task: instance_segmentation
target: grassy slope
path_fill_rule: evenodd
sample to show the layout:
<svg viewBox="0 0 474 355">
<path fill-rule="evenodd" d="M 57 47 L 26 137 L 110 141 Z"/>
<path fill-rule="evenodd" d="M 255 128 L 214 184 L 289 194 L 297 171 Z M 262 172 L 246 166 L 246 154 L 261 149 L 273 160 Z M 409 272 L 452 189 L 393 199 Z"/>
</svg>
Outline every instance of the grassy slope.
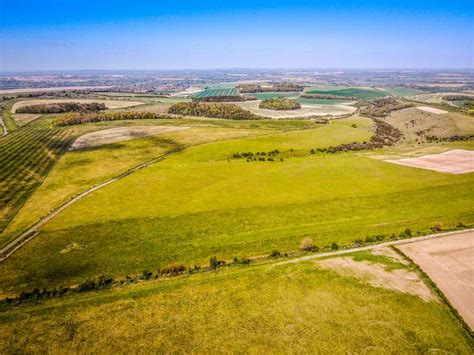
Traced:
<svg viewBox="0 0 474 355">
<path fill-rule="evenodd" d="M 36 285 L 70 284 L 101 273 L 116 275 L 141 272 L 145 268 L 153 270 L 167 263 L 178 261 L 191 265 L 206 262 L 211 254 L 226 258 L 266 254 L 275 248 L 285 251 L 295 251 L 304 236 L 311 236 L 319 246 L 329 245 L 333 241 L 343 244 L 373 233 L 398 233 L 409 226 L 413 231 L 426 230 L 439 221 L 447 227 L 456 225 L 460 221 L 470 225 L 474 222 L 472 190 L 474 186 L 473 174 L 457 176 L 398 166 L 357 154 L 323 155 L 307 155 L 309 148 L 334 144 L 338 141 L 364 139 L 370 134 L 366 130 L 350 128 L 351 120 L 339 120 L 324 128 L 209 144 L 187 150 L 111 185 L 81 201 L 50 222 L 37 238 L 0 266 L 0 272 L 3 276 L 3 292 Z M 303 157 L 287 159 L 283 162 L 248 162 L 227 159 L 233 152 L 270 150 L 276 148 L 287 151 L 295 147 L 294 155 Z M 59 252 L 72 242 L 88 245 L 87 249 L 64 254 Z M 364 121 L 357 119 L 360 128 Z"/>
<path fill-rule="evenodd" d="M 179 145 L 189 145 L 222 139 L 229 139 L 242 136 L 264 134 L 273 131 L 257 129 L 206 127 L 197 127 L 180 133 L 168 134 L 145 138 L 126 141 L 92 149 L 87 149 L 69 152 L 59 161 L 58 165 L 38 190 L 22 209 L 2 236 L 2 242 L 6 242 L 21 231 L 28 227 L 54 208 L 65 202 L 75 195 L 91 187 L 116 176 L 129 169 L 159 156 Z M 118 125 L 106 125 L 107 129 Z"/>
<path fill-rule="evenodd" d="M 13 118 L 11 113 L 11 109 L 14 103 L 15 102 L 10 102 L 6 104 L 5 105 L 2 112 L 2 114 L 4 123 L 6 126 L 9 132 L 12 132 L 19 128 L 18 127 L 18 126 Z"/>
<path fill-rule="evenodd" d="M 171 352 L 185 353 L 196 352 L 226 352 L 277 353 L 289 351 L 299 353 L 363 353 L 370 350 L 376 353 L 426 353 L 433 350 L 463 354 L 472 353 L 471 345 L 456 319 L 450 314 L 446 305 L 434 302 L 426 302 L 415 296 L 373 287 L 355 278 L 341 276 L 334 272 L 318 268 L 312 261 L 288 265 L 264 265 L 220 270 L 219 272 L 188 276 L 162 281 L 153 281 L 133 286 L 90 294 L 70 296 L 37 304 L 25 304 L 0 312 L 0 353 L 13 353 L 18 351 L 37 352 Z"/>
</svg>

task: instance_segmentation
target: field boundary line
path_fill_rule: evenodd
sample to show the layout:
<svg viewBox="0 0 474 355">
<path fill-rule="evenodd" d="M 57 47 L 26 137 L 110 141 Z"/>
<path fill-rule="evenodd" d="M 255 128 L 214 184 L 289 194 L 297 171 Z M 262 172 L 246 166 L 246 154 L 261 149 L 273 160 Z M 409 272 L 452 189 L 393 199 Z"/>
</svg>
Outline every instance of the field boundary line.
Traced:
<svg viewBox="0 0 474 355">
<path fill-rule="evenodd" d="M 328 257 L 348 254 L 356 252 L 369 250 L 383 247 L 399 245 L 413 243 L 426 240 L 446 237 L 459 234 L 470 232 L 474 232 L 474 228 L 460 230 L 433 234 L 407 239 L 386 242 L 362 247 L 353 248 L 337 251 L 328 252 L 306 256 L 284 261 L 274 264 L 277 265 L 282 265 L 300 262 L 303 261 Z"/>
<path fill-rule="evenodd" d="M 8 130 L 3 119 L 3 115 L 4 114 L 0 113 L 0 121 L 3 131 L 2 137 L 3 135 L 3 137 L 7 135 L 8 134 Z"/>
<path fill-rule="evenodd" d="M 104 187 L 152 164 L 162 160 L 175 153 L 182 151 L 185 147 L 177 147 L 153 159 L 138 165 L 117 176 L 106 181 L 98 185 L 92 187 L 75 196 L 55 209 L 50 213 L 41 219 L 5 246 L 0 249 L 0 263 L 5 260 L 34 237 L 38 234 L 38 229 L 67 208 L 91 193 Z"/>
</svg>

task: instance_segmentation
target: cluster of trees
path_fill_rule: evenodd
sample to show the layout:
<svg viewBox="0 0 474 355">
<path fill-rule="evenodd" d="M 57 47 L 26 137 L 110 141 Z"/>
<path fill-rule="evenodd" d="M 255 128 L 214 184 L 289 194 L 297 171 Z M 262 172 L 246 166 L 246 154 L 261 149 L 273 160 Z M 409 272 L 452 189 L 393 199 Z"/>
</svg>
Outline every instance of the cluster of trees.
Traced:
<svg viewBox="0 0 474 355">
<path fill-rule="evenodd" d="M 390 112 L 407 108 L 414 106 L 412 105 L 414 104 L 402 102 L 393 98 L 384 98 L 366 102 L 360 104 L 361 109 L 360 110 L 360 114 L 365 116 L 372 117 L 386 117 Z"/>
<path fill-rule="evenodd" d="M 321 99 L 340 100 L 350 100 L 357 101 L 360 99 L 359 98 L 351 96 L 345 96 L 330 94 L 303 94 L 299 97 L 303 98 L 314 99 Z"/>
<path fill-rule="evenodd" d="M 118 112 L 96 113 L 91 114 L 73 113 L 69 113 L 55 120 L 54 124 L 58 126 L 65 126 L 88 123 L 107 121 L 124 120 L 151 119 L 165 119 L 180 118 L 177 117 L 150 112 L 143 112 L 127 111 L 125 112 Z"/>
<path fill-rule="evenodd" d="M 237 87 L 241 93 L 248 93 L 271 92 L 288 92 L 303 91 L 304 87 L 300 85 L 293 83 L 279 83 L 269 86 L 262 86 L 258 84 L 242 84 Z"/>
<path fill-rule="evenodd" d="M 467 100 L 474 100 L 474 95 L 444 95 L 446 96 L 442 96 L 442 100 L 447 101 Z"/>
<path fill-rule="evenodd" d="M 284 160 L 280 157 L 280 152 L 277 148 L 275 150 L 267 152 L 261 152 L 251 153 L 253 152 L 234 153 L 232 157 L 236 159 L 242 159 L 240 158 L 246 159 L 247 162 L 256 161 L 274 161 L 279 158 L 280 162 Z"/>
<path fill-rule="evenodd" d="M 393 145 L 402 139 L 403 135 L 398 129 L 394 127 L 382 120 L 373 118 L 374 123 L 376 128 L 375 133 L 368 142 L 364 141 L 359 143 L 355 142 L 347 144 L 343 144 L 336 146 L 331 146 L 327 148 L 321 148 L 313 149 L 309 152 L 314 155 L 316 152 L 329 153 L 334 153 L 350 151 L 371 150 L 384 147 Z"/>
<path fill-rule="evenodd" d="M 293 110 L 300 109 L 301 107 L 300 103 L 299 103 L 295 100 L 293 100 L 285 98 L 271 98 L 273 99 L 268 99 L 264 100 L 259 104 L 259 108 L 263 109 L 280 110 Z"/>
<path fill-rule="evenodd" d="M 181 102 L 174 105 L 169 108 L 168 113 L 189 116 L 201 116 L 213 118 L 217 118 L 241 120 L 256 120 L 262 118 L 247 110 L 242 109 L 240 106 L 234 104 L 212 103 L 203 103 L 196 101 L 191 102 Z"/>
<path fill-rule="evenodd" d="M 31 105 L 20 107 L 16 110 L 16 113 L 48 114 L 56 113 L 75 112 L 97 112 L 108 109 L 107 108 L 104 103 L 93 102 L 91 103 L 63 102 L 65 103 L 41 104 Z"/>
</svg>

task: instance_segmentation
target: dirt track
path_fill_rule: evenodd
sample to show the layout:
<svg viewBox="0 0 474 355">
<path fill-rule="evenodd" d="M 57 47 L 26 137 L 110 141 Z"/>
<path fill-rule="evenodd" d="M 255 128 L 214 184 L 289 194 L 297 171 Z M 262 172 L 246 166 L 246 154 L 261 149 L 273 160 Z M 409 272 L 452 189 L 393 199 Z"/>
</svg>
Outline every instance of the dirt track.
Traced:
<svg viewBox="0 0 474 355">
<path fill-rule="evenodd" d="M 474 232 L 471 231 L 446 238 L 427 240 L 417 242 L 398 246 L 397 248 L 410 258 L 432 279 L 454 307 L 455 307 L 472 330 L 474 327 Z"/>
</svg>

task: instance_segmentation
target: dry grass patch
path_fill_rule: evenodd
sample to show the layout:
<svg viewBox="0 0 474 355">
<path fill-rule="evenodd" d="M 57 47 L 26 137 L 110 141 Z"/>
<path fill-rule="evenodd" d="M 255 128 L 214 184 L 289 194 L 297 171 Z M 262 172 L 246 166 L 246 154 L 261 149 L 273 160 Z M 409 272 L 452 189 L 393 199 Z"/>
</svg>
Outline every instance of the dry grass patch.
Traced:
<svg viewBox="0 0 474 355">
<path fill-rule="evenodd" d="M 417 296 L 426 301 L 434 300 L 433 295 L 430 290 L 423 282 L 415 272 L 405 269 L 398 269 L 389 271 L 381 264 L 377 264 L 365 261 L 356 261 L 349 257 L 343 257 L 341 258 L 332 258 L 316 262 L 317 264 L 325 268 L 333 269 L 338 273 L 344 275 L 349 275 L 363 280 L 375 287 L 383 288 L 397 291 Z"/>
<path fill-rule="evenodd" d="M 181 130 L 187 129 L 190 127 L 164 126 L 129 126 L 125 127 L 113 128 L 90 133 L 84 135 L 78 138 L 72 145 L 70 150 L 73 150 L 99 146 L 127 140 L 139 138 Z"/>
<path fill-rule="evenodd" d="M 431 107 L 425 106 L 418 106 L 417 109 L 420 110 L 431 113 L 439 115 L 442 114 L 447 114 L 448 112 L 448 111 Z"/>
</svg>

